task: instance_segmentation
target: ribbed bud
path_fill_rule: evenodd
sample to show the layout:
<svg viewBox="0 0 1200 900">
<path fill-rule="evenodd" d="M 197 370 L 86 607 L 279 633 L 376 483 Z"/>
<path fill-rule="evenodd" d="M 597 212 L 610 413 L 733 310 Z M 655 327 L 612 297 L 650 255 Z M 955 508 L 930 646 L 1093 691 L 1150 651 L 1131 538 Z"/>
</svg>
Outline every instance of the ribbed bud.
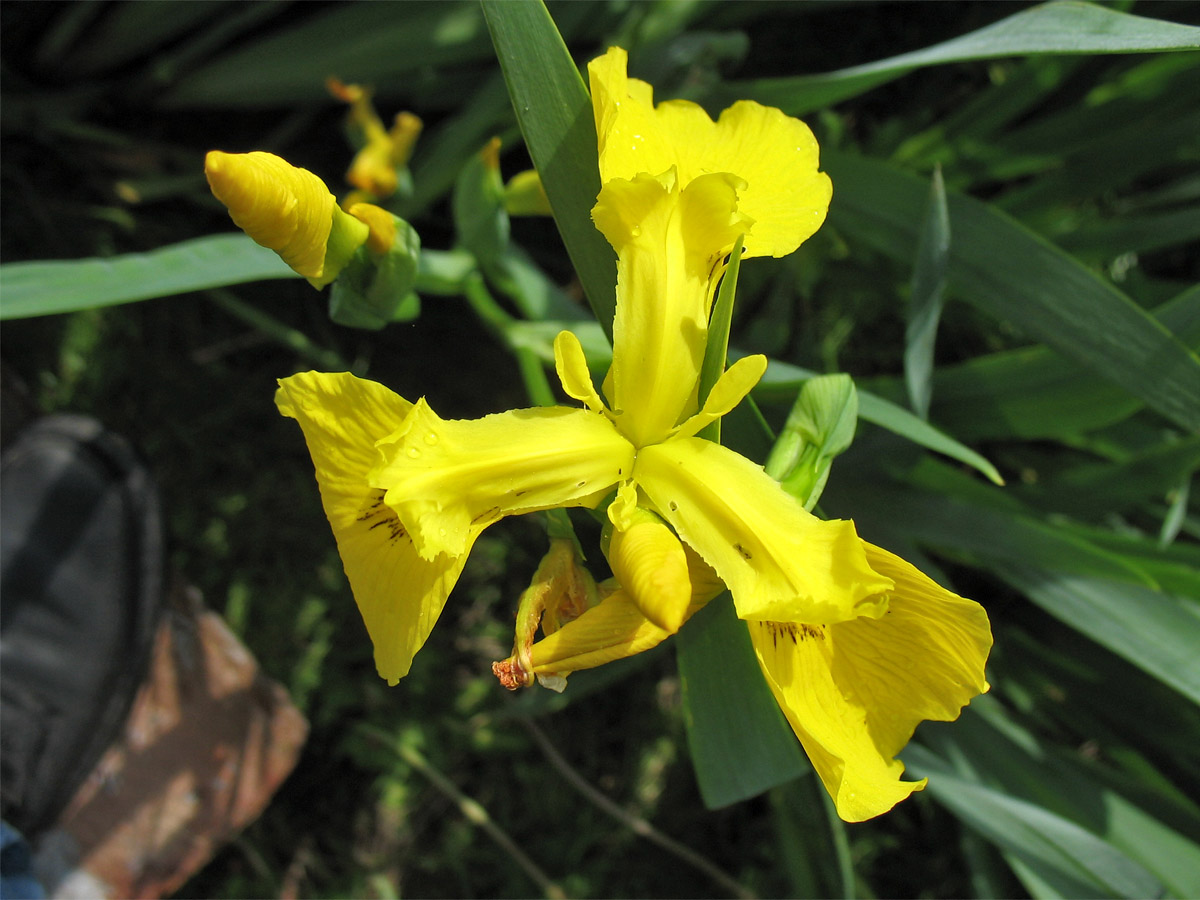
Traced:
<svg viewBox="0 0 1200 900">
<path fill-rule="evenodd" d="M 205 172 L 213 194 L 228 208 L 233 222 L 259 244 L 275 251 L 295 271 L 308 278 L 319 279 L 323 276 L 326 253 L 336 201 L 321 180 L 309 171 L 293 166 L 277 156 L 263 151 L 240 154 L 211 151 L 206 155 Z"/>
<path fill-rule="evenodd" d="M 607 555 L 617 580 L 634 601 L 644 616 L 659 627 L 669 632 L 676 632 L 685 618 L 692 596 L 687 560 L 682 543 L 668 527 L 651 514 L 639 510 L 643 518 L 624 531 L 613 530 Z"/>
</svg>

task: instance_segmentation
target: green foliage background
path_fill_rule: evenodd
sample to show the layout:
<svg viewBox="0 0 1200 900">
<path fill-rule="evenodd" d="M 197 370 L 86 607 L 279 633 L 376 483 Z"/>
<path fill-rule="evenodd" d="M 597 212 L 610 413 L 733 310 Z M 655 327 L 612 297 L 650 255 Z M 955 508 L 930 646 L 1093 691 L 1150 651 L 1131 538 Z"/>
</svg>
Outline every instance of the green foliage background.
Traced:
<svg viewBox="0 0 1200 900">
<path fill-rule="evenodd" d="M 720 896 L 733 887 L 629 826 L 639 816 L 756 894 L 811 896 L 1195 896 L 1200 894 L 1200 521 L 1188 490 L 1200 460 L 1200 42 L 1194 5 L 628 3 L 604 1 L 550 5 L 449 3 L 249 4 L 223 2 L 0 5 L 3 220 L 0 357 L 43 408 L 90 412 L 129 436 L 151 460 L 165 492 L 174 562 L 236 629 L 313 722 L 301 765 L 264 815 L 181 892 L 182 896 L 530 896 Z M 552 22 L 578 65 L 614 42 L 629 49 L 631 74 L 711 109 L 748 97 L 803 115 L 817 133 L 836 192 L 828 224 L 793 257 L 742 266 L 730 349 L 768 354 L 775 362 L 754 398 L 775 429 L 812 373 L 849 372 L 860 388 L 859 433 L 833 469 L 821 506 L 987 607 L 995 628 L 991 689 L 953 725 L 922 726 L 903 759 L 931 785 L 884 818 L 852 827 L 839 823 L 802 759 L 717 748 L 701 726 L 717 699 L 686 684 L 721 623 L 701 616 L 658 652 L 574 677 L 565 696 L 500 691 L 487 666 L 508 653 L 514 604 L 545 544 L 535 520 L 509 520 L 485 534 L 414 672 L 394 690 L 375 677 L 368 643 L 342 575 L 298 430 L 272 407 L 274 379 L 302 368 L 353 369 L 455 417 L 474 416 L 528 403 L 522 373 L 544 361 L 558 322 L 573 322 L 597 362 L 607 349 L 582 300 L 605 309 L 605 246 L 587 223 L 586 140 L 570 114 L 579 98 L 549 31 Z M 422 235 L 421 315 L 374 333 L 331 324 L 322 297 L 245 239 L 233 236 L 201 173 L 203 151 L 269 149 L 337 184 L 351 156 L 324 78 L 373 83 L 383 115 L 410 108 L 428 123 L 412 163 L 413 190 L 400 211 Z M 514 219 L 506 248 L 463 245 L 450 194 L 484 141 L 501 135 L 505 175 L 539 162 L 560 222 Z M 723 439 L 761 460 L 769 444 L 750 415 L 727 419 Z M 571 773 L 616 802 L 625 819 L 576 792 Z"/>
</svg>

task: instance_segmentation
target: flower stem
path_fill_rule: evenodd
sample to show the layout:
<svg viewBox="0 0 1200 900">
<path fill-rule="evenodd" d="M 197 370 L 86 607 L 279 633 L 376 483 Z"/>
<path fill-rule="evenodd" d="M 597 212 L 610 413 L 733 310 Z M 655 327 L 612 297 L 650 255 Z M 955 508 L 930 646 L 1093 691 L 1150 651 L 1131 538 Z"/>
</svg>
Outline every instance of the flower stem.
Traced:
<svg viewBox="0 0 1200 900">
<path fill-rule="evenodd" d="M 340 355 L 317 344 L 304 334 L 240 299 L 229 290 L 215 289 L 206 292 L 208 297 L 217 305 L 230 314 L 295 352 L 308 361 L 327 371 L 347 371 L 351 368 Z"/>
<path fill-rule="evenodd" d="M 554 768 L 578 791 L 592 803 L 627 827 L 634 833 L 658 845 L 682 861 L 706 875 L 732 895 L 745 900 L 753 900 L 754 895 L 729 875 L 690 848 L 678 842 L 659 831 L 648 821 L 627 811 L 592 786 L 562 757 L 549 739 L 530 718 L 518 718 L 519 722 L 527 729 Z"/>
<path fill-rule="evenodd" d="M 511 337 L 511 326 L 517 321 L 500 306 L 488 290 L 482 276 L 474 272 L 463 281 L 463 292 L 471 307 L 485 324 L 509 349 L 514 355 L 531 402 L 539 406 L 553 406 L 557 402 L 542 362 L 533 351 L 525 347 L 515 346 Z"/>
</svg>

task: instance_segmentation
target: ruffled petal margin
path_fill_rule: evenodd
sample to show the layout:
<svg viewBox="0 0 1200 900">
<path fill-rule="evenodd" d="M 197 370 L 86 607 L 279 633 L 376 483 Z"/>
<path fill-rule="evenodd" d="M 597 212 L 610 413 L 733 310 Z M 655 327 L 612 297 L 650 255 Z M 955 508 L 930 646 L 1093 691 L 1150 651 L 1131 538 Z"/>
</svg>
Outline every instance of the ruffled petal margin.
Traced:
<svg viewBox="0 0 1200 900">
<path fill-rule="evenodd" d="M 765 622 L 747 623 L 764 677 L 845 821 L 860 821 L 877 816 L 925 785 L 925 781 L 902 782 L 903 764 L 894 758 L 922 720 L 953 721 L 971 698 L 989 689 L 983 671 L 992 640 L 987 615 L 980 605 L 944 589 L 899 557 L 864 542 L 863 546 L 872 568 L 895 581 L 886 615 L 876 619 L 866 617 L 830 625 Z"/>
<path fill-rule="evenodd" d="M 738 192 L 740 212 L 756 223 L 744 241 L 743 257 L 789 255 L 824 222 L 832 194 L 830 177 L 818 171 L 820 147 L 808 126 L 778 109 L 742 100 L 725 110 L 715 123 L 699 105 L 688 101 L 667 101 L 654 107 L 652 89 L 647 83 L 626 76 L 627 54 L 619 48 L 612 48 L 588 65 L 597 131 L 602 185 L 614 178 L 632 179 L 641 173 L 657 176 L 674 166 L 681 187 L 707 173 L 730 173 L 746 183 Z"/>
</svg>

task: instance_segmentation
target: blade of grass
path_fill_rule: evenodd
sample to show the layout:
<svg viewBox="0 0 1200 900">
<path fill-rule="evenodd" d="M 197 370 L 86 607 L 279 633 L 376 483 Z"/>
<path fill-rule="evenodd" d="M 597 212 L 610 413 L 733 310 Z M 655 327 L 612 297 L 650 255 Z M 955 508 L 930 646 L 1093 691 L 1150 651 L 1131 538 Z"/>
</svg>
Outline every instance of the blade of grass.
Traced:
<svg viewBox="0 0 1200 900">
<path fill-rule="evenodd" d="M 924 747 L 913 743 L 903 754 L 914 774 L 930 777 L 928 791 L 959 818 L 999 846 L 1031 864 L 1048 867 L 1057 877 L 1058 889 L 1068 896 L 1082 897 L 1097 896 L 1130 898 L 1160 896 L 1163 888 L 1160 882 L 1143 867 L 1100 838 L 1069 820 L 1033 803 L 1011 797 L 958 773 L 944 760 Z"/>
<path fill-rule="evenodd" d="M 321 10 L 292 26 L 239 47 L 188 74 L 158 100 L 166 107 L 235 107 L 296 104 L 324 98 L 324 81 L 332 73 L 346 81 L 380 82 L 419 77 L 422 69 L 488 62 L 490 51 L 487 34 L 476 3 L 362 4 L 338 5 Z"/>
<path fill-rule="evenodd" d="M 927 420 L 932 392 L 935 340 L 942 307 L 951 240 L 949 216 L 940 166 L 935 168 L 917 250 L 908 309 L 904 359 L 904 370 L 911 405 L 920 419 Z"/>
</svg>

